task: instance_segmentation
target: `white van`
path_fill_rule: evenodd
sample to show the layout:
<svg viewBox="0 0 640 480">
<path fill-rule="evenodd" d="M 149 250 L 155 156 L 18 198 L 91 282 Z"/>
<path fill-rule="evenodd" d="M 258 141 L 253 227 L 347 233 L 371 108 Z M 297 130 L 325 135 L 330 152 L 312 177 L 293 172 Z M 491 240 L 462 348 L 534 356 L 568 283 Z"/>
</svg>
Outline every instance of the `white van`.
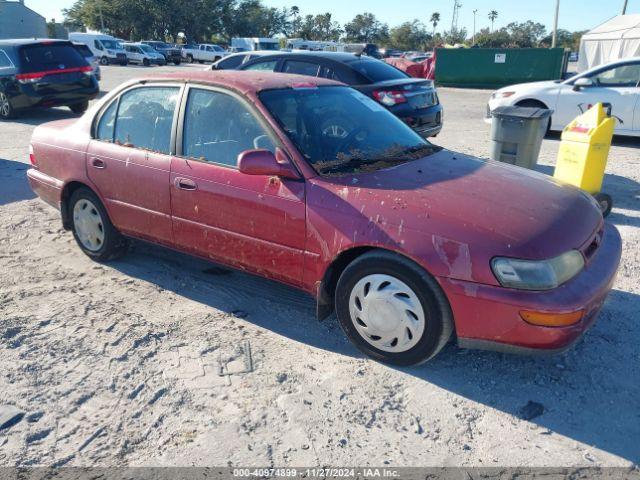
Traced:
<svg viewBox="0 0 640 480">
<path fill-rule="evenodd" d="M 98 33 L 92 33 L 74 32 L 69 34 L 69 40 L 75 42 L 82 43 L 88 46 L 91 50 L 96 58 L 98 58 L 101 65 L 108 65 L 113 63 L 122 65 L 126 65 L 128 62 L 126 53 L 120 41 L 109 35 Z"/>
<path fill-rule="evenodd" d="M 231 47 L 237 49 L 244 49 L 242 50 L 235 50 L 238 51 L 247 51 L 270 50 L 279 50 L 280 46 L 280 40 L 276 38 L 245 37 L 243 38 L 232 38 L 231 43 Z"/>
</svg>

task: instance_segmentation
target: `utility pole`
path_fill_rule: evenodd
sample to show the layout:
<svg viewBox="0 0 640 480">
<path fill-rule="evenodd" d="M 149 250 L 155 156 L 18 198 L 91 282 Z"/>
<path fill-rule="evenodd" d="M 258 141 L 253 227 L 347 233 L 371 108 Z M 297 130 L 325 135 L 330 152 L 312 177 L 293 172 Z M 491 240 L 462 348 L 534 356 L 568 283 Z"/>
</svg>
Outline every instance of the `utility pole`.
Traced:
<svg viewBox="0 0 640 480">
<path fill-rule="evenodd" d="M 473 37 L 472 44 L 475 45 L 476 43 L 476 17 L 478 10 L 476 9 L 474 10 L 473 11 Z"/>
<path fill-rule="evenodd" d="M 99 11 L 101 26 L 101 33 L 105 33 L 104 21 L 102 9 L 102 0 L 101 0 L 99 4 Z"/>
<path fill-rule="evenodd" d="M 560 0 L 556 0 L 556 6 L 554 19 L 553 32 L 552 39 L 552 43 L 551 47 L 554 48 L 556 47 L 557 36 L 558 22 Z"/>
<path fill-rule="evenodd" d="M 453 33 L 457 31 L 458 19 L 459 14 L 459 10 L 462 6 L 459 0 L 454 0 L 454 7 L 452 21 L 451 32 Z"/>
<path fill-rule="evenodd" d="M 627 6 L 628 4 L 628 0 L 625 0 L 623 5 L 622 14 L 623 15 L 627 14 L 626 13 Z"/>
</svg>

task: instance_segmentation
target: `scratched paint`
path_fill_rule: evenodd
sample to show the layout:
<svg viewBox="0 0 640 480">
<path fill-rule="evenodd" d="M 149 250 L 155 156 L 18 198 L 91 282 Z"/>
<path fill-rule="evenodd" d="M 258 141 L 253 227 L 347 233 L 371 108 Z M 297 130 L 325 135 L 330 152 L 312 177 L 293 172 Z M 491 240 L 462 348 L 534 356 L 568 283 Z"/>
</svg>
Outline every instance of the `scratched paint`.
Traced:
<svg viewBox="0 0 640 480">
<path fill-rule="evenodd" d="M 472 280 L 472 265 L 469 245 L 453 240 L 442 237 L 435 234 L 432 237 L 432 242 L 435 250 L 439 258 L 446 266 L 449 270 L 449 275 L 453 278 L 468 280 Z"/>
</svg>

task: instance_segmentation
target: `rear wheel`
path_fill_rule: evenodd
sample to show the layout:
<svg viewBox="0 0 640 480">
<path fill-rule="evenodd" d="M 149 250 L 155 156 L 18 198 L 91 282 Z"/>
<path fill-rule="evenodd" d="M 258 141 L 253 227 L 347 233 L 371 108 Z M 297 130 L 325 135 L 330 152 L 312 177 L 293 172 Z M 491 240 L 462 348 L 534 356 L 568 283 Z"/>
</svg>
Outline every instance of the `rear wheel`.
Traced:
<svg viewBox="0 0 640 480">
<path fill-rule="evenodd" d="M 146 67 L 150 66 L 150 62 L 149 59 L 145 58 L 143 60 L 143 65 Z"/>
<path fill-rule="evenodd" d="M 448 301 L 436 281 L 423 269 L 409 260 L 393 253 L 384 251 L 372 251 L 358 258 L 345 269 L 338 281 L 335 298 L 337 316 L 345 333 L 358 349 L 374 359 L 396 365 L 413 365 L 429 360 L 441 350 L 451 336 L 453 329 L 452 313 Z"/>
<path fill-rule="evenodd" d="M 74 192 L 69 202 L 70 216 L 72 223 L 72 229 L 75 240 L 84 253 L 94 260 L 102 262 L 118 258 L 125 254 L 129 243 L 115 228 L 112 224 L 104 207 L 98 197 L 90 190 L 86 188 L 80 188 Z"/>
<path fill-rule="evenodd" d="M 181 60 L 175 60 L 174 63 L 174 65 L 179 66 L 181 64 Z"/>
<path fill-rule="evenodd" d="M 194 60 L 192 55 L 190 54 L 188 54 L 186 58 L 189 63 L 193 63 Z"/>
<path fill-rule="evenodd" d="M 99 63 L 104 66 L 109 65 L 109 61 L 107 57 L 105 56 L 104 56 L 100 58 L 100 62 Z"/>
<path fill-rule="evenodd" d="M 81 114 L 85 112 L 88 108 L 89 104 L 88 100 L 83 102 L 78 103 L 71 105 L 69 105 L 70 110 L 74 113 L 77 114 Z"/>
<path fill-rule="evenodd" d="M 15 117 L 15 111 L 8 97 L 4 92 L 0 92 L 0 118 L 6 120 L 11 119 Z"/>
</svg>

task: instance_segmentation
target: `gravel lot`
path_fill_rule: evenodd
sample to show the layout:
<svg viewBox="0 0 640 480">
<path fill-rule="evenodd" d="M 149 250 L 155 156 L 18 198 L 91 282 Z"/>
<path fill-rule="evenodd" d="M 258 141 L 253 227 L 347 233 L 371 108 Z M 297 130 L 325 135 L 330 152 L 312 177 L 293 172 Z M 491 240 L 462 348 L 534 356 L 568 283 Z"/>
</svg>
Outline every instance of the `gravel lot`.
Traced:
<svg viewBox="0 0 640 480">
<path fill-rule="evenodd" d="M 0 431 L 0 465 L 113 465 L 410 466 L 627 466 L 640 460 L 640 327 L 637 320 L 640 307 L 640 141 L 621 139 L 612 149 L 604 190 L 612 194 L 616 205 L 609 219 L 622 233 L 625 248 L 618 280 L 596 325 L 576 347 L 561 356 L 532 358 L 461 350 L 450 344 L 434 361 L 416 368 L 394 369 L 363 358 L 346 340 L 334 318 L 317 323 L 312 299 L 292 289 L 144 244 L 136 244 L 128 257 L 107 265 L 97 265 L 81 254 L 70 234 L 62 230 L 57 212 L 33 197 L 25 178 L 29 138 L 36 124 L 72 116 L 66 108 L 30 113 L 11 123 L 0 124 L 0 405 L 14 405 L 26 414 L 17 424 Z M 435 142 L 448 148 L 483 157 L 489 155 L 488 127 L 482 120 L 489 91 L 440 89 L 445 110 L 445 127 Z M 144 70 L 139 67 L 105 67 L 102 86 L 105 91 Z M 544 140 L 540 170 L 550 173 L 560 142 L 556 136 Z M 159 67 L 154 71 L 197 68 L 201 66 Z"/>
</svg>

